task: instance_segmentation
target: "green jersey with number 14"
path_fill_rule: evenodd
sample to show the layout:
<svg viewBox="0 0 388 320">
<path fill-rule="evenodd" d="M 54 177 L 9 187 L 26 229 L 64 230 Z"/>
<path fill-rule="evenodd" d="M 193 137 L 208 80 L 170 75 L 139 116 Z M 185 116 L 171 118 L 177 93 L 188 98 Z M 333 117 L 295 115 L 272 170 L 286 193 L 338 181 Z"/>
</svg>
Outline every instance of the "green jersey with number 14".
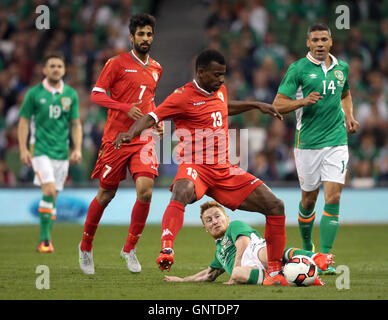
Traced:
<svg viewBox="0 0 388 320">
<path fill-rule="evenodd" d="M 330 54 L 332 64 L 327 68 L 325 63 L 317 60 L 309 52 L 306 57 L 299 60 L 291 64 L 286 74 L 279 87 L 278 92 L 292 99 L 302 99 L 308 96 L 312 92 L 318 92 L 323 97 L 315 104 L 302 107 L 296 110 L 296 122 L 295 147 L 302 149 L 316 149 L 330 146 L 347 145 L 347 134 L 345 126 L 344 114 L 341 104 L 341 97 L 343 93 L 349 90 L 348 78 L 349 72 L 349 67 L 347 63 L 336 58 Z"/>
<path fill-rule="evenodd" d="M 69 123 L 74 119 L 79 118 L 79 101 L 77 93 L 73 88 L 61 82 L 61 86 L 57 91 L 50 87 L 45 79 L 43 82 L 29 89 L 27 92 L 19 113 L 19 116 L 31 119 L 31 124 L 30 147 L 33 151 L 33 156 L 38 156 L 45 155 L 52 159 L 63 160 L 68 159 L 69 155 Z"/>
</svg>

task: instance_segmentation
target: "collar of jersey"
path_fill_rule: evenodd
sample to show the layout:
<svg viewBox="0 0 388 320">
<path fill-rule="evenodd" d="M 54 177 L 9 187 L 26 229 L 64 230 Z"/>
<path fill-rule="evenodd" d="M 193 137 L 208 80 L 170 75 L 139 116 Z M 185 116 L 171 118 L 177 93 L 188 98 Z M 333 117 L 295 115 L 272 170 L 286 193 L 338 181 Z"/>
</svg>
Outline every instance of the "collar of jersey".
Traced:
<svg viewBox="0 0 388 320">
<path fill-rule="evenodd" d="M 204 95 L 208 97 L 210 97 L 214 94 L 213 93 L 212 91 L 211 93 L 200 87 L 195 79 L 193 79 L 193 82 L 194 86 L 197 90 L 198 91 Z"/>
<path fill-rule="evenodd" d="M 322 65 L 323 61 L 320 61 L 316 59 L 312 56 L 311 52 L 309 51 L 306 56 L 309 61 L 317 65 Z M 329 55 L 332 60 L 332 62 L 329 68 L 327 69 L 330 69 L 336 65 L 338 65 L 338 61 L 336 57 L 329 53 Z"/>
<path fill-rule="evenodd" d="M 60 80 L 60 85 L 58 89 L 51 86 L 50 85 L 47 78 L 44 78 L 42 82 L 43 87 L 48 91 L 53 94 L 57 93 L 62 94 L 63 92 L 64 87 L 64 83 L 63 80 Z"/>
<path fill-rule="evenodd" d="M 134 60 L 140 64 L 141 66 L 145 68 L 148 67 L 149 63 L 150 63 L 149 58 L 149 54 L 147 57 L 147 61 L 144 63 L 141 59 L 137 57 L 133 50 L 132 51 L 131 49 L 130 54 Z"/>
</svg>

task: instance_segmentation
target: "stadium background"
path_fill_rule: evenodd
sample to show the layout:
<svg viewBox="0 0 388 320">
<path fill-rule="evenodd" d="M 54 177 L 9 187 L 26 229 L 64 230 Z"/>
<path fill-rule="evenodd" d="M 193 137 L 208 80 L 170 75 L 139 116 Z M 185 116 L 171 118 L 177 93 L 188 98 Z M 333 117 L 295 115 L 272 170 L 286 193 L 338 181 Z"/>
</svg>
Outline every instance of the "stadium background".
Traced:
<svg viewBox="0 0 388 320">
<path fill-rule="evenodd" d="M 82 165 L 71 166 L 69 177 L 63 193 L 63 207 L 58 206 L 58 213 L 61 218 L 61 208 L 66 208 L 68 215 L 62 215 L 62 220 L 82 222 L 85 216 L 76 217 L 71 214 L 75 210 L 85 210 L 97 191 L 97 181 L 90 180 L 105 123 L 106 110 L 90 102 L 90 92 L 106 60 L 129 48 L 128 27 L 130 16 L 138 12 L 149 12 L 157 18 L 155 40 L 150 54 L 165 68 L 156 95 L 157 104 L 163 101 L 171 91 L 192 79 L 193 59 L 203 48 L 215 48 L 221 50 L 227 58 L 228 71 L 226 80 L 230 99 L 254 99 L 271 103 L 289 64 L 306 55 L 305 37 L 308 25 L 316 21 L 326 22 L 331 28 L 334 41 L 332 52 L 335 56 L 348 62 L 350 66 L 350 85 L 353 98 L 355 116 L 361 126 L 360 131 L 349 139 L 351 154 L 349 166 L 350 172 L 342 203 L 344 221 L 353 222 L 387 222 L 388 214 L 381 204 L 387 194 L 388 174 L 388 1 L 340 1 L 280 0 L 270 1 L 248 0 L 120 0 L 76 1 L 1 0 L 0 11 L 0 201 L 3 205 L 0 216 L 0 224 L 37 223 L 33 215 L 34 204 L 40 196 L 39 188 L 32 186 L 33 171 L 20 163 L 17 138 L 18 111 L 27 89 L 42 80 L 40 59 L 49 52 L 60 52 L 67 58 L 65 82 L 76 89 L 80 98 L 80 109 L 84 136 Z M 264 180 L 286 204 L 288 220 L 296 222 L 296 210 L 300 195 L 292 152 L 295 126 L 294 113 L 287 115 L 282 122 L 254 111 L 230 118 L 230 128 L 249 128 L 249 171 Z M 170 195 L 167 189 L 176 171 L 176 164 L 161 164 L 150 214 L 149 223 L 158 223 Z M 101 221 L 108 223 L 129 223 L 129 210 L 135 198 L 132 180 L 121 183 L 122 188 Z M 37 30 L 35 26 L 35 9 L 40 3 L 50 7 L 50 30 Z M 350 30 L 337 30 L 335 9 L 341 3 L 350 7 Z M 187 216 L 197 222 L 197 206 L 189 206 Z M 75 209 L 69 205 L 79 200 L 81 204 Z"/>
</svg>

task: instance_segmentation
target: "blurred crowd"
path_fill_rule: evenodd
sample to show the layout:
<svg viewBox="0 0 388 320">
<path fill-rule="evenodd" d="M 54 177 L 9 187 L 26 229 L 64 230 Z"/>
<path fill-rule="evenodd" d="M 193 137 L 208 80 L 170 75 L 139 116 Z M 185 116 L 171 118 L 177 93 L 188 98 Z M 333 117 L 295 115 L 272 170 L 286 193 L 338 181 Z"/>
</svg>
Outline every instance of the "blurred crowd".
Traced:
<svg viewBox="0 0 388 320">
<path fill-rule="evenodd" d="M 206 0 L 211 12 L 207 18 L 205 26 L 206 34 L 205 47 L 219 49 L 227 58 L 228 66 L 227 83 L 229 99 L 248 100 L 257 100 L 272 103 L 280 83 L 289 65 L 307 54 L 306 39 L 308 26 L 317 21 L 326 23 L 330 26 L 334 43 L 331 53 L 338 58 L 349 63 L 350 75 L 350 87 L 353 99 L 355 118 L 360 122 L 360 129 L 357 134 L 349 137 L 350 155 L 348 183 L 355 187 L 368 187 L 387 184 L 388 177 L 388 1 L 371 1 L 277 0 L 270 1 L 258 0 Z M 295 126 L 295 114 L 291 113 L 286 116 L 284 121 L 275 120 L 254 110 L 239 116 L 231 117 L 231 128 L 249 128 L 249 171 L 269 182 L 297 181 L 293 153 Z M 337 30 L 335 23 L 338 16 L 335 9 L 340 4 L 348 5 L 350 15 L 350 30 Z"/>
<path fill-rule="evenodd" d="M 367 187 L 388 182 L 388 1 L 340 1 L 350 7 L 350 30 L 338 30 L 335 26 L 336 15 L 335 8 L 340 2 L 317 0 L 195 0 L 208 8 L 208 17 L 203 17 L 205 34 L 203 48 L 216 48 L 225 54 L 228 63 L 227 84 L 230 99 L 248 100 L 252 99 L 272 103 L 280 83 L 289 65 L 308 53 L 305 44 L 307 25 L 317 21 L 326 22 L 331 28 L 334 41 L 332 52 L 336 57 L 350 63 L 350 85 L 353 98 L 355 118 L 361 123 L 360 131 L 349 138 L 351 154 L 349 183 L 354 186 Z M 18 186 L 32 181 L 33 174 L 30 168 L 23 166 L 19 160 L 17 133 L 18 112 L 27 89 L 42 80 L 40 60 L 49 52 L 61 52 L 66 58 L 66 71 L 65 82 L 77 90 L 80 100 L 80 109 L 84 135 L 83 150 L 84 162 L 70 168 L 69 184 L 90 183 L 90 173 L 94 165 L 106 119 L 106 110 L 90 102 L 90 92 L 107 58 L 128 50 L 128 26 L 131 15 L 138 12 L 148 12 L 155 14 L 157 1 L 149 0 L 2 0 L 0 7 L 0 185 Z M 249 128 L 248 170 L 269 183 L 297 181 L 293 155 L 295 124 L 295 114 L 288 114 L 283 121 L 274 120 L 265 115 L 253 111 L 230 118 L 230 128 Z M 37 30 L 35 26 L 35 8 L 42 3 L 50 6 L 50 30 Z M 166 168 L 160 174 L 172 178 L 176 171 Z"/>
</svg>

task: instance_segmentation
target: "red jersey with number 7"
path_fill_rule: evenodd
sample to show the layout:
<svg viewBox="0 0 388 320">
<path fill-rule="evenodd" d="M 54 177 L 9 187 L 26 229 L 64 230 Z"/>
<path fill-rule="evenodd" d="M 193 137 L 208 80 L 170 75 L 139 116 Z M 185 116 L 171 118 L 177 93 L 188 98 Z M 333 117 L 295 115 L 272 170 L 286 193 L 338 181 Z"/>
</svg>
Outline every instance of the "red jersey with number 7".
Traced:
<svg viewBox="0 0 388 320">
<path fill-rule="evenodd" d="M 162 68 L 158 62 L 149 57 L 145 63 L 136 56 L 133 50 L 132 51 L 123 53 L 108 60 L 105 65 L 92 91 L 97 92 L 110 93 L 110 98 L 119 102 L 128 104 L 139 103 L 135 106 L 141 110 L 143 114 L 147 114 L 155 109 L 154 97 L 156 88 L 162 73 Z M 108 116 L 102 140 L 103 143 L 108 142 L 114 142 L 119 132 L 127 132 L 134 122 L 127 114 L 124 110 L 112 109 L 108 109 Z M 137 137 L 130 142 L 131 145 L 138 144 L 145 144 L 149 141 L 140 141 L 140 137 Z"/>
<path fill-rule="evenodd" d="M 215 168 L 224 168 L 230 165 L 228 157 L 228 111 L 227 92 L 226 88 L 223 84 L 218 91 L 212 92 L 208 92 L 199 86 L 197 82 L 194 80 L 182 87 L 177 89 L 161 104 L 153 111 L 149 113 L 157 122 L 167 119 L 173 119 L 176 129 L 175 134 L 180 140 L 176 150 L 176 155 L 178 159 L 179 163 L 191 163 L 211 165 Z"/>
</svg>

